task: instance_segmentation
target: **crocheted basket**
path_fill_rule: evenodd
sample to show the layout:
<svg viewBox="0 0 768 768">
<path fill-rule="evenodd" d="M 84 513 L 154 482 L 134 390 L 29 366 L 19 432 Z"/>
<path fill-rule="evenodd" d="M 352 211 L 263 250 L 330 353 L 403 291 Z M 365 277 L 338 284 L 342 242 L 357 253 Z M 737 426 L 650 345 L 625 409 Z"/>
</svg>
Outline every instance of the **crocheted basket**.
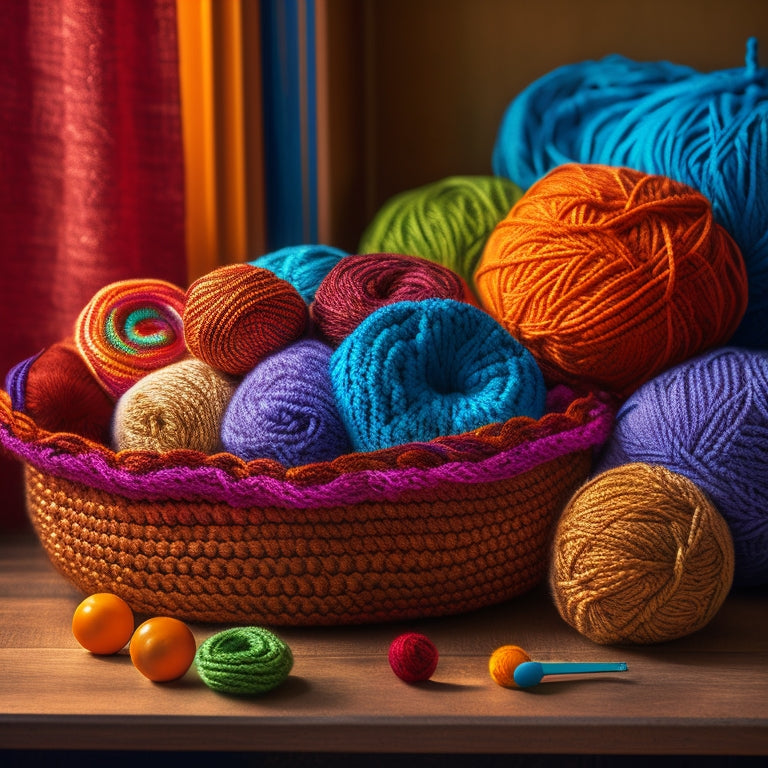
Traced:
<svg viewBox="0 0 768 768">
<path fill-rule="evenodd" d="M 593 449 L 607 440 L 614 411 L 596 394 L 578 395 L 561 389 L 550 393 L 547 414 L 537 421 L 519 417 L 468 433 L 367 453 L 351 453 L 334 460 L 287 469 L 273 460 L 243 461 L 230 454 L 115 452 L 98 443 L 66 433 L 49 433 L 12 408 L 8 394 L 0 390 L 0 444 L 25 465 L 28 512 L 37 535 L 53 564 L 83 592 L 111 591 L 125 598 L 138 614 L 166 614 L 189 621 L 307 626 L 380 622 L 460 613 L 507 600 L 536 586 L 546 573 L 550 535 L 565 502 L 590 472 Z"/>
</svg>

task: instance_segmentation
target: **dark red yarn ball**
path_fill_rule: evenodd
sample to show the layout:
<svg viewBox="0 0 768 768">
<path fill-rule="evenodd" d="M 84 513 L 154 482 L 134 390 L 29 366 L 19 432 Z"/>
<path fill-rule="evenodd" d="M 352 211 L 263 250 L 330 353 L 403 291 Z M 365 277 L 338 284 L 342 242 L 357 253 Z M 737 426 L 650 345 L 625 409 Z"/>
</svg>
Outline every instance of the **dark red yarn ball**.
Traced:
<svg viewBox="0 0 768 768">
<path fill-rule="evenodd" d="M 52 432 L 70 432 L 108 445 L 114 402 L 93 376 L 73 342 L 62 341 L 51 345 L 40 354 L 29 369 L 25 384 L 24 410 L 38 426 Z"/>
<path fill-rule="evenodd" d="M 333 346 L 337 346 L 369 315 L 384 305 L 402 301 L 418 301 L 433 298 L 449 299 L 476 304 L 472 291 L 462 277 L 447 267 L 417 256 L 386 253 L 348 255 L 341 259 L 320 282 L 310 309 L 310 317 L 325 339 Z"/>
<path fill-rule="evenodd" d="M 430 679 L 437 667 L 439 655 L 436 647 L 429 638 L 422 634 L 410 631 L 399 636 L 392 641 L 388 654 L 388 659 L 391 667 L 396 676 L 408 683 L 421 682 Z"/>
</svg>

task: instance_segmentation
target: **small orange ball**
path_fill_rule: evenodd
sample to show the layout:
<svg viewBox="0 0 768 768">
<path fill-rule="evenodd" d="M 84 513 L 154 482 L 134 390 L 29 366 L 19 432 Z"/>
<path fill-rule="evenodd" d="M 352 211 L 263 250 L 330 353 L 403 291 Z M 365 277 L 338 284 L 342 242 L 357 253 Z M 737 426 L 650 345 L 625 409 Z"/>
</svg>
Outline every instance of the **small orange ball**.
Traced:
<svg viewBox="0 0 768 768">
<path fill-rule="evenodd" d="M 84 599 L 75 610 L 72 621 L 72 631 L 79 644 L 92 653 L 99 655 L 109 655 L 117 653 L 129 642 L 134 630 L 134 615 L 128 604 L 121 598 L 111 593 L 95 593 Z"/>
<path fill-rule="evenodd" d="M 135 667 L 146 677 L 155 682 L 166 682 L 178 679 L 185 674 L 193 662 L 196 651 L 196 643 L 193 633 L 183 621 L 170 617 L 161 616 L 151 618 L 141 624 L 132 635 L 129 648 L 130 656 Z"/>
<path fill-rule="evenodd" d="M 489 671 L 492 678 L 498 685 L 508 688 L 515 688 L 517 686 L 514 680 L 514 672 L 517 666 L 525 662 L 531 661 L 529 656 L 521 647 L 514 645 L 505 645 L 496 649 L 492 654 L 489 661 Z"/>
</svg>

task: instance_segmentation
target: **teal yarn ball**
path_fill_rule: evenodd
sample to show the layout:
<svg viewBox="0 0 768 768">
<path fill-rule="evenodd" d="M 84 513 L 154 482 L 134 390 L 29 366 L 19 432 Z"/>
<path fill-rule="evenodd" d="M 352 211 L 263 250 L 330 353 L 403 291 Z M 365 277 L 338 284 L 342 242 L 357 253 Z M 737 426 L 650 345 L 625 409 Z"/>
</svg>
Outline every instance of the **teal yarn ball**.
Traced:
<svg viewBox="0 0 768 768">
<path fill-rule="evenodd" d="M 425 442 L 440 436 L 467 432 L 489 424 L 520 416 L 538 419 L 543 415 L 546 391 L 542 373 L 530 352 L 488 314 L 474 305 L 449 299 L 427 299 L 420 301 L 405 301 L 383 306 L 361 322 L 333 353 L 330 363 L 330 374 L 338 408 L 354 449 L 360 451 L 371 451 L 411 442 Z"/>
<path fill-rule="evenodd" d="M 397 253 L 421 257 L 443 265 L 457 273 L 471 286 L 474 271 L 488 236 L 522 195 L 522 189 L 513 181 L 499 176 L 457 175 L 397 194 L 381 207 L 363 233 L 358 249 L 358 253 Z"/>
<path fill-rule="evenodd" d="M 263 255 L 249 262 L 253 266 L 268 269 L 282 279 L 292 284 L 307 304 L 312 302 L 318 286 L 329 271 L 348 253 L 337 248 L 320 244 L 301 244 L 303 245 L 288 246 Z"/>
<path fill-rule="evenodd" d="M 260 627 L 248 626 L 224 630 L 210 637 L 199 646 L 195 658 L 195 665 L 199 675 L 207 686 L 218 692 L 237 695 L 253 695 L 265 693 L 277 687 L 287 679 L 293 666 L 293 655 L 289 646 L 280 638 L 269 630 Z"/>
</svg>

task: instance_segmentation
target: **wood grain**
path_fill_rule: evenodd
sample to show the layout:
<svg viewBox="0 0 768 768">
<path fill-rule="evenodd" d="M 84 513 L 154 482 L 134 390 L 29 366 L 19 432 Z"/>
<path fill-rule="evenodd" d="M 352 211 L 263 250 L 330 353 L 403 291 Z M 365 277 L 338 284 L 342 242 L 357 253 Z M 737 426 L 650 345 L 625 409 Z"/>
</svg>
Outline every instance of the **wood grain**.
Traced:
<svg viewBox="0 0 768 768">
<path fill-rule="evenodd" d="M 296 661 L 289 681 L 271 693 L 251 699 L 232 698 L 211 692 L 192 669 L 178 682 L 154 685 L 133 669 L 126 651 L 113 657 L 94 657 L 78 646 L 70 632 L 71 615 L 81 596 L 53 569 L 35 538 L 6 536 L 0 542 L 0 749 L 246 750 L 261 751 L 460 753 L 661 754 L 768 755 L 768 615 L 764 590 L 733 594 L 713 622 L 699 633 L 660 647 L 618 648 L 596 646 L 567 627 L 557 615 L 543 587 L 507 603 L 467 615 L 399 624 L 315 629 L 275 628 L 291 647 Z M 528 691 L 503 689 L 491 681 L 486 668 L 491 651 L 508 641 L 521 645 L 539 660 L 626 660 L 630 671 L 613 675 L 551 679 Z M 434 679 L 423 685 L 407 685 L 392 675 L 385 654 L 392 639 L 406 628 L 427 633 L 441 652 Z M 198 643 L 224 627 L 192 625 Z"/>
</svg>

